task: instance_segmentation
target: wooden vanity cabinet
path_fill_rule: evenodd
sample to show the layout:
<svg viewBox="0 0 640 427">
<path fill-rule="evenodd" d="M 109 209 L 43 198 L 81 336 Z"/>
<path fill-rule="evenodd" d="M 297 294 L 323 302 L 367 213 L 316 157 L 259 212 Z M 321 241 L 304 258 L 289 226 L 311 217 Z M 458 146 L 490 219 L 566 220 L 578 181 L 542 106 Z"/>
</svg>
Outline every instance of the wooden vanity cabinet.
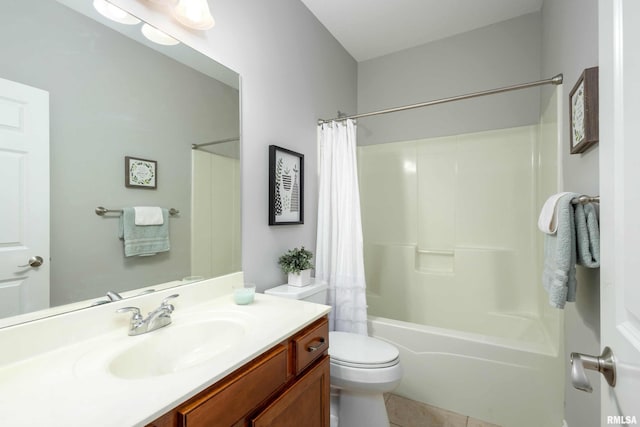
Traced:
<svg viewBox="0 0 640 427">
<path fill-rule="evenodd" d="M 328 319 L 324 316 L 284 342 L 275 346 L 258 357 L 179 406 L 151 423 L 146 427 L 253 427 L 282 426 L 329 427 L 329 385 L 330 377 L 328 347 Z"/>
</svg>

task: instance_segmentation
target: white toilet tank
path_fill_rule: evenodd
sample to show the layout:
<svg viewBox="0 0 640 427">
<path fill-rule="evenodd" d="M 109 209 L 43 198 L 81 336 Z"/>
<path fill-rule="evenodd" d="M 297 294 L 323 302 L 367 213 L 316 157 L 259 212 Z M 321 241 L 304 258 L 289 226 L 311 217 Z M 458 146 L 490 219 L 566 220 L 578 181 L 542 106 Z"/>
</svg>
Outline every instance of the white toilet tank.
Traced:
<svg viewBox="0 0 640 427">
<path fill-rule="evenodd" d="M 265 294 L 287 298 L 302 300 L 315 303 L 326 304 L 328 286 L 326 282 L 313 278 L 311 284 L 303 287 L 284 285 L 279 286 L 265 290 Z"/>
</svg>

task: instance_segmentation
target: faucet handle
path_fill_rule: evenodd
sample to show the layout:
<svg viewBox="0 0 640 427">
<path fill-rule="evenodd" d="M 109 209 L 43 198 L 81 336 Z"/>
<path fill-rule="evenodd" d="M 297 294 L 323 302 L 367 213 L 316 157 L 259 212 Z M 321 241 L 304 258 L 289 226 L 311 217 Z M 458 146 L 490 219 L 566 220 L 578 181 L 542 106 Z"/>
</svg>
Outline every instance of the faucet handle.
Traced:
<svg viewBox="0 0 640 427">
<path fill-rule="evenodd" d="M 116 312 L 118 313 L 133 312 L 132 321 L 141 320 L 142 316 L 139 308 L 135 307 L 122 307 L 124 308 L 117 309 Z"/>
<path fill-rule="evenodd" d="M 167 297 L 162 301 L 161 306 L 167 308 L 172 312 L 175 308 L 172 304 L 168 303 L 169 300 L 172 299 L 179 297 L 179 294 L 174 294 Z"/>
<path fill-rule="evenodd" d="M 175 294 L 171 295 L 165 298 L 162 302 L 163 304 L 167 302 L 168 300 L 176 298 L 180 296 L 179 294 Z"/>
</svg>

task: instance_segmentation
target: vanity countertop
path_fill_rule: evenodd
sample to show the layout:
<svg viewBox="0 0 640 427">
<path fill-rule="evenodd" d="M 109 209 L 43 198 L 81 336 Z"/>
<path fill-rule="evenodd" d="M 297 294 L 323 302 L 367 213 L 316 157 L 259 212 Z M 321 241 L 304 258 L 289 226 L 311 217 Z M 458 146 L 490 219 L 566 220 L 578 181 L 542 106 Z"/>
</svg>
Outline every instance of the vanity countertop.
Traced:
<svg viewBox="0 0 640 427">
<path fill-rule="evenodd" d="M 181 308 L 179 299 L 175 301 L 176 309 L 173 314 L 173 323 L 167 327 L 139 336 L 128 336 L 124 325 L 90 338 L 64 344 L 0 366 L 0 426 L 83 426 L 92 425 L 122 427 L 127 426 L 143 426 L 219 380 L 329 312 L 331 307 L 259 294 L 251 305 L 234 305 L 232 294 L 228 292 L 202 303 Z M 162 342 L 164 338 L 175 342 L 175 348 L 182 346 L 174 329 L 207 320 L 208 316 L 227 317 L 239 316 L 245 323 L 244 332 L 222 345 L 216 357 L 195 363 L 174 373 L 158 373 L 137 378 L 116 376 L 111 371 L 115 357 L 136 345 L 150 339 Z M 0 329 L 0 339 L 4 345 L 21 345 L 17 342 L 6 342 Z M 51 334 L 65 333 L 60 330 L 51 330 Z M 9 339 L 17 337 L 9 333 Z"/>
</svg>

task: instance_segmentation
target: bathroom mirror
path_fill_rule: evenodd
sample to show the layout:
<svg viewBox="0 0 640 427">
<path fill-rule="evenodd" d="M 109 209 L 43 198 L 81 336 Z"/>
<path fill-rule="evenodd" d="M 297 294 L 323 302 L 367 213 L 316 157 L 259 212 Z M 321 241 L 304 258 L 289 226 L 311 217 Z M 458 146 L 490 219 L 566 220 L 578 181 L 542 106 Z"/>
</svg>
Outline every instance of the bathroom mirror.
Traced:
<svg viewBox="0 0 640 427">
<path fill-rule="evenodd" d="M 71 0 L 47 1 L 23 0 L 4 4 L 0 20 L 0 33 L 5 41 L 0 49 L 0 78 L 3 84 L 48 92 L 47 110 L 41 129 L 48 129 L 48 160 L 40 170 L 27 160 L 25 170 L 40 174 L 15 187 L 10 171 L 23 152 L 1 144 L 12 138 L 0 132 L 0 199 L 4 204 L 0 222 L 10 224 L 0 228 L 0 253 L 24 246 L 21 240 L 48 221 L 49 253 L 25 253 L 11 260 L 0 258 L 0 326 L 107 302 L 108 290 L 127 296 L 139 295 L 141 288 L 174 286 L 202 278 L 222 275 L 240 270 L 240 182 L 239 75 L 186 45 L 159 46 L 141 37 L 141 24 L 125 25 L 106 20 L 93 9 L 91 1 Z M 157 206 L 176 209 L 180 213 L 169 217 L 170 250 L 151 256 L 125 257 L 119 234 L 119 212 L 97 215 L 94 210 L 100 206 L 116 211 L 131 206 Z M 155 161 L 157 188 L 125 187 L 125 160 L 126 156 Z M 13 121 L 11 113 L 15 99 L 6 93 L 0 93 L 0 131 Z M 35 277 L 46 278 L 46 289 L 29 289 L 28 281 Z M 28 267 L 29 258 L 43 255 L 43 266 Z M 26 126 L 33 125 L 17 112 L 15 123 Z M 37 228 L 26 223 L 31 213 L 36 218 Z M 222 140 L 227 141 L 192 149 L 192 144 L 205 144 Z M 23 192 L 36 202 L 23 202 Z M 15 177 L 20 177 L 22 166 L 16 166 Z"/>
</svg>

